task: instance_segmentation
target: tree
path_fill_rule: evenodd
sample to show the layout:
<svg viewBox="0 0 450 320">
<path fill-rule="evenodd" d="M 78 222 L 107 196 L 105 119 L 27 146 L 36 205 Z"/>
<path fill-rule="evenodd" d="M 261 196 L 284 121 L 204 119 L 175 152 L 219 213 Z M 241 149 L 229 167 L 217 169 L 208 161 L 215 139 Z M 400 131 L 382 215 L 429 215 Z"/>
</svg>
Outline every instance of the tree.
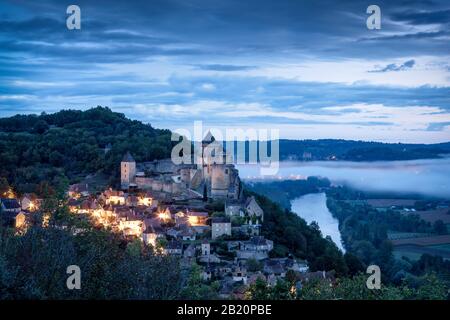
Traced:
<svg viewBox="0 0 450 320">
<path fill-rule="evenodd" d="M 433 227 L 434 231 L 438 234 L 440 235 L 444 235 L 448 233 L 448 232 L 447 228 L 445 224 L 442 220 L 438 220 L 434 222 Z"/>
<path fill-rule="evenodd" d="M 5 177 L 1 177 L 0 180 L 0 196 L 4 197 L 4 195 L 5 197 L 10 188 L 8 181 Z"/>
<path fill-rule="evenodd" d="M 48 123 L 44 120 L 40 120 L 36 122 L 33 128 L 34 132 L 39 133 L 37 134 L 42 134 L 48 130 L 49 128 L 49 127 Z"/>
<path fill-rule="evenodd" d="M 423 279 L 423 284 L 419 288 L 417 292 L 417 299 L 422 300 L 443 300 L 447 299 L 448 289 L 442 281 L 434 274 L 426 274 Z"/>
<path fill-rule="evenodd" d="M 354 254 L 347 252 L 344 255 L 345 262 L 348 267 L 349 271 L 349 274 L 352 275 L 352 276 L 365 271 L 365 266 Z"/>
<path fill-rule="evenodd" d="M 262 269 L 262 262 L 261 264 L 258 260 L 251 258 L 252 259 L 248 259 L 246 263 L 248 271 L 253 272 L 261 271 Z"/>
<path fill-rule="evenodd" d="M 190 274 L 186 285 L 181 292 L 181 299 L 187 299 L 194 300 L 217 299 L 218 295 L 219 284 L 218 282 L 214 282 L 209 285 L 203 282 L 201 274 L 202 270 L 198 265 L 194 263 L 191 267 Z"/>
<path fill-rule="evenodd" d="M 252 300 L 266 300 L 270 299 L 270 289 L 263 277 L 258 277 L 255 282 L 254 284 L 250 285 L 250 286 L 246 293 L 246 297 Z"/>
</svg>

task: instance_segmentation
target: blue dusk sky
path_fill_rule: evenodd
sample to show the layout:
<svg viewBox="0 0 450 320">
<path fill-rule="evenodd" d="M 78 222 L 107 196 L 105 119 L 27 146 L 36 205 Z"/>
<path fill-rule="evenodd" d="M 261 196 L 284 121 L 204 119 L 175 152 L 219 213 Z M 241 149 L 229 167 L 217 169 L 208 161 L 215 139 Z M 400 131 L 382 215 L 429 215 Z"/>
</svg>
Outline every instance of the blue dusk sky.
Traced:
<svg viewBox="0 0 450 320">
<path fill-rule="evenodd" d="M 393 142 L 435 143 L 450 140 L 450 4 L 449 0 L 349 1 L 325 0 L 231 0 L 61 1 L 0 1 L 0 116 L 58 111 L 62 109 L 85 109 L 101 105 L 159 128 L 182 128 L 191 129 L 195 120 L 203 120 L 204 127 L 227 128 L 256 128 L 279 129 L 282 138 L 303 139 L 336 138 Z M 71 3 L 81 7 L 81 30 L 68 30 L 66 26 L 66 9 Z M 376 3 L 381 9 L 381 30 L 370 30 L 366 27 L 367 7 Z"/>
</svg>

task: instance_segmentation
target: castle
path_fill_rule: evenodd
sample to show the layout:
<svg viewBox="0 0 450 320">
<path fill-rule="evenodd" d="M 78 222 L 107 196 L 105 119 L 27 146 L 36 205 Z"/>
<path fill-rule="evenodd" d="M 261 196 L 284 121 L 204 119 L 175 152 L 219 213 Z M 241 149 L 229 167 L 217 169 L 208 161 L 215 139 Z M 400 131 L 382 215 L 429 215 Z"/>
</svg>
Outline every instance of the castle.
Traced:
<svg viewBox="0 0 450 320">
<path fill-rule="evenodd" d="M 137 164 L 129 152 L 126 153 L 121 163 L 121 189 L 135 188 L 165 193 L 165 194 L 182 199 L 197 198 L 201 198 L 205 197 L 213 199 L 232 199 L 236 200 L 240 198 L 241 189 L 241 183 L 238 172 L 227 154 L 221 148 L 221 152 L 217 153 L 219 145 L 209 131 L 202 142 L 201 153 L 196 155 L 197 159 L 195 164 L 183 164 L 177 165 L 173 163 L 171 159 L 157 160 L 150 162 L 145 162 Z M 222 161 L 217 161 L 217 159 L 222 159 Z M 210 147 L 214 144 L 214 148 Z"/>
</svg>

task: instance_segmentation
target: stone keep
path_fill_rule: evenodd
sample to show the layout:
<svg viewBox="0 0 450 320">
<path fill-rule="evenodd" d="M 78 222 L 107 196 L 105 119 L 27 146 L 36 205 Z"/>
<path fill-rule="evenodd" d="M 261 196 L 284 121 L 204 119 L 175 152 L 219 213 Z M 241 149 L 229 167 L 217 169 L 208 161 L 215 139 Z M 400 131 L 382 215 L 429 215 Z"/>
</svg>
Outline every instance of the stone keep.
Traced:
<svg viewBox="0 0 450 320">
<path fill-rule="evenodd" d="M 134 184 L 135 182 L 136 168 L 136 163 L 135 161 L 129 152 L 127 152 L 122 160 L 121 165 L 121 185 L 122 189 L 126 189 L 129 188 L 130 184 Z"/>
</svg>

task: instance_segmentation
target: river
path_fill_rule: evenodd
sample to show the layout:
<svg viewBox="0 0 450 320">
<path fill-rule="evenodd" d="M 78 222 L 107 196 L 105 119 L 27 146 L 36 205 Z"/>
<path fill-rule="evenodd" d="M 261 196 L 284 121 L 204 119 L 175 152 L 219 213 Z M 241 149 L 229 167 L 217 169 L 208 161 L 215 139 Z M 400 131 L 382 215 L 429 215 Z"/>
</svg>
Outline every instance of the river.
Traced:
<svg viewBox="0 0 450 320">
<path fill-rule="evenodd" d="M 313 221 L 317 222 L 324 237 L 325 236 L 330 236 L 333 241 L 340 249 L 344 251 L 341 240 L 341 237 L 338 226 L 338 221 L 333 217 L 326 204 L 326 193 L 315 193 L 313 194 L 308 194 L 291 201 L 292 210 L 309 223 Z"/>
<path fill-rule="evenodd" d="M 249 180 L 267 181 L 291 179 L 305 179 L 309 176 L 319 176 L 328 178 L 334 184 L 348 185 L 360 190 L 395 193 L 414 193 L 426 196 L 439 197 L 450 199 L 450 157 L 440 159 L 429 159 L 405 161 L 359 162 L 335 161 L 289 162 L 280 162 L 278 173 L 272 176 L 261 176 L 259 165 L 237 165 L 240 175 L 244 181 Z M 295 199 L 291 202 L 292 210 L 308 222 L 316 221 L 324 235 L 329 235 L 338 246 L 342 249 L 341 238 L 338 228 L 338 221 L 334 219 L 326 206 L 326 196 L 323 192 L 316 194 L 311 194 Z"/>
</svg>

